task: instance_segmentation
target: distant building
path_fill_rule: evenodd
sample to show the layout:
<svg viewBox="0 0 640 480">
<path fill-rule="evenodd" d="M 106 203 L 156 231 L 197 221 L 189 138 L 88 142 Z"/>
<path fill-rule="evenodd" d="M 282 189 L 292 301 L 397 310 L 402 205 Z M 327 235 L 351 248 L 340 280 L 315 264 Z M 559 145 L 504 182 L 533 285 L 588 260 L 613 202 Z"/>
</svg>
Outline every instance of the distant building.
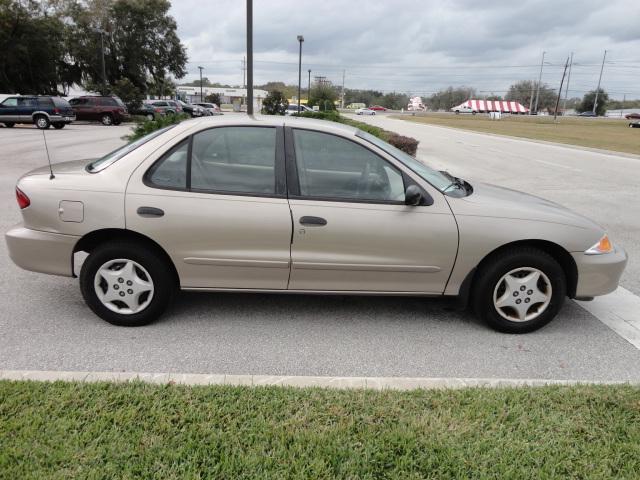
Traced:
<svg viewBox="0 0 640 480">
<path fill-rule="evenodd" d="M 462 112 L 468 112 L 472 111 L 480 113 L 491 112 L 511 113 L 518 114 L 525 114 L 529 113 L 529 109 L 515 101 L 483 100 L 470 99 L 457 106 L 450 109 L 454 111 L 458 110 Z"/>
<path fill-rule="evenodd" d="M 202 89 L 203 96 L 206 97 L 211 94 L 220 94 L 221 104 L 246 105 L 247 90 L 240 88 L 233 88 L 211 87 L 203 86 Z M 188 103 L 197 103 L 207 101 L 200 97 L 200 86 L 190 86 L 178 85 L 176 89 L 178 96 Z M 254 110 L 259 111 L 262 107 L 262 103 L 268 92 L 264 90 L 253 89 L 254 103 Z"/>
</svg>

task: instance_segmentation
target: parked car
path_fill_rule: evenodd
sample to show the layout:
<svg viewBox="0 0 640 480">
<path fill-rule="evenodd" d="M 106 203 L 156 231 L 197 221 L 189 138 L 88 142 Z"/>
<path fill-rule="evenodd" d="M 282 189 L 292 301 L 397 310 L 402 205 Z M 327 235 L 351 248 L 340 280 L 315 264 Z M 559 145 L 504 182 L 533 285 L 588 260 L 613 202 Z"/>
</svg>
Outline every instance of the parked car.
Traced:
<svg viewBox="0 0 640 480">
<path fill-rule="evenodd" d="M 299 108 L 298 107 L 297 103 L 295 104 L 289 104 L 285 112 L 286 115 L 291 115 L 297 113 L 312 112 L 313 110 L 305 105 L 301 104 Z"/>
<path fill-rule="evenodd" d="M 628 119 L 640 119 L 640 113 L 636 112 L 635 112 L 625 115 L 625 118 Z"/>
<path fill-rule="evenodd" d="M 76 120 L 95 121 L 100 121 L 104 126 L 118 125 L 125 121 L 129 120 L 130 116 L 125 105 L 120 98 L 113 96 L 83 96 L 74 98 L 69 101 L 76 115 Z"/>
<path fill-rule="evenodd" d="M 450 109 L 456 114 L 465 113 L 465 114 L 469 113 L 474 115 L 478 113 L 477 110 L 467 106 L 457 106 Z"/>
<path fill-rule="evenodd" d="M 154 107 L 146 103 L 142 103 L 139 107 L 133 110 L 129 110 L 132 115 L 142 116 L 150 121 L 155 120 L 157 116 L 160 116 L 161 112 L 156 110 Z"/>
<path fill-rule="evenodd" d="M 370 110 L 379 111 L 383 111 L 381 112 L 387 111 L 387 108 L 384 107 L 379 105 L 375 105 L 368 107 Z"/>
<path fill-rule="evenodd" d="M 46 129 L 52 126 L 57 129 L 61 129 L 76 119 L 74 112 L 69 103 L 64 99 L 60 97 L 50 96 L 11 96 L 4 99 L 0 105 L 0 123 L 3 123 L 7 128 L 11 128 L 16 124 L 34 124 L 40 129 Z"/>
<path fill-rule="evenodd" d="M 305 118 L 232 116 L 195 119 L 159 130 L 97 159 L 54 164 L 55 179 L 50 180 L 48 166 L 27 173 L 17 182 L 16 195 L 23 222 L 5 234 L 11 260 L 26 270 L 74 277 L 74 253 L 88 252 L 80 271 L 80 289 L 87 304 L 98 316 L 115 325 L 134 326 L 147 324 L 162 315 L 177 289 L 190 290 L 431 296 L 457 296 L 462 305 L 469 299 L 478 316 L 497 330 L 522 334 L 543 326 L 555 317 L 567 296 L 584 300 L 616 290 L 628 256 L 597 224 L 555 203 L 509 189 L 462 179 L 433 169 L 378 138 L 349 126 Z"/>
<path fill-rule="evenodd" d="M 368 108 L 359 108 L 361 109 L 357 109 L 355 113 L 358 115 L 374 115 L 377 113 L 373 110 Z"/>
<path fill-rule="evenodd" d="M 165 114 L 177 114 L 183 112 L 182 106 L 175 101 L 169 100 L 152 100 L 147 103 L 155 108 L 158 113 Z"/>
<path fill-rule="evenodd" d="M 201 107 L 206 109 L 209 113 L 211 115 L 222 115 L 222 113 L 219 106 L 213 103 L 203 102 L 199 103 L 194 104 L 197 105 Z"/>
<path fill-rule="evenodd" d="M 585 117 L 594 117 L 598 116 L 591 111 L 585 111 L 580 113 L 576 116 Z"/>
<path fill-rule="evenodd" d="M 183 112 L 193 117 L 199 117 L 208 115 L 208 111 L 198 105 L 191 104 L 178 100 L 177 102 L 182 108 Z"/>
</svg>

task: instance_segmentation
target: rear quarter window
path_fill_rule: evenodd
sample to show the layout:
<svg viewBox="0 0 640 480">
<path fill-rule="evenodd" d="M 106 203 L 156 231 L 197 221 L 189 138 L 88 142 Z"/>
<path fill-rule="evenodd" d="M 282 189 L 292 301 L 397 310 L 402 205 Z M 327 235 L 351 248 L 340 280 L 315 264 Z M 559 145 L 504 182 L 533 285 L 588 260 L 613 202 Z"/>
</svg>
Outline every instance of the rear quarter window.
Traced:
<svg viewBox="0 0 640 480">
<path fill-rule="evenodd" d="M 38 106 L 46 107 L 50 107 L 54 105 L 52 98 L 48 97 L 38 97 L 37 102 Z"/>
</svg>

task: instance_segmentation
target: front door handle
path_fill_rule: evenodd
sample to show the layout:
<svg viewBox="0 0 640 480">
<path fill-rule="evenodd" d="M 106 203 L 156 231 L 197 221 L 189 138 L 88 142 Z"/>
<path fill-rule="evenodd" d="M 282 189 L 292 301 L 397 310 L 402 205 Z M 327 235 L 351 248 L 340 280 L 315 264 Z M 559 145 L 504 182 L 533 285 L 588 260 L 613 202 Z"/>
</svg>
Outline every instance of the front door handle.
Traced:
<svg viewBox="0 0 640 480">
<path fill-rule="evenodd" d="M 142 217 L 160 217 L 164 216 L 164 211 L 161 209 L 153 207 L 144 206 L 137 208 L 137 214 Z"/>
<path fill-rule="evenodd" d="M 314 216 L 304 216 L 299 219 L 299 221 L 301 225 L 315 226 L 323 226 L 327 224 L 327 220 L 323 218 Z"/>
</svg>

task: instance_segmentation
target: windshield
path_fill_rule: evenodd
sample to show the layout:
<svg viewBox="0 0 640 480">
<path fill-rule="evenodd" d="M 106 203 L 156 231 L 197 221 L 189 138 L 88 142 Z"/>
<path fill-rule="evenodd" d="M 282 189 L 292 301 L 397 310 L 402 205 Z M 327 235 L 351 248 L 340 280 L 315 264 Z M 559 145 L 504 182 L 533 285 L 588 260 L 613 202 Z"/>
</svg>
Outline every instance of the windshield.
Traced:
<svg viewBox="0 0 640 480">
<path fill-rule="evenodd" d="M 165 132 L 174 127 L 176 125 L 172 125 L 153 132 L 131 143 L 125 145 L 109 153 L 101 158 L 94 161 L 87 166 L 87 170 L 91 173 L 95 173 L 106 168 L 134 150 Z"/>
<path fill-rule="evenodd" d="M 451 186 L 452 181 L 446 175 L 427 166 L 413 157 L 388 143 L 368 133 L 359 130 L 355 135 L 377 146 L 401 162 L 410 169 L 443 193 Z"/>
</svg>

